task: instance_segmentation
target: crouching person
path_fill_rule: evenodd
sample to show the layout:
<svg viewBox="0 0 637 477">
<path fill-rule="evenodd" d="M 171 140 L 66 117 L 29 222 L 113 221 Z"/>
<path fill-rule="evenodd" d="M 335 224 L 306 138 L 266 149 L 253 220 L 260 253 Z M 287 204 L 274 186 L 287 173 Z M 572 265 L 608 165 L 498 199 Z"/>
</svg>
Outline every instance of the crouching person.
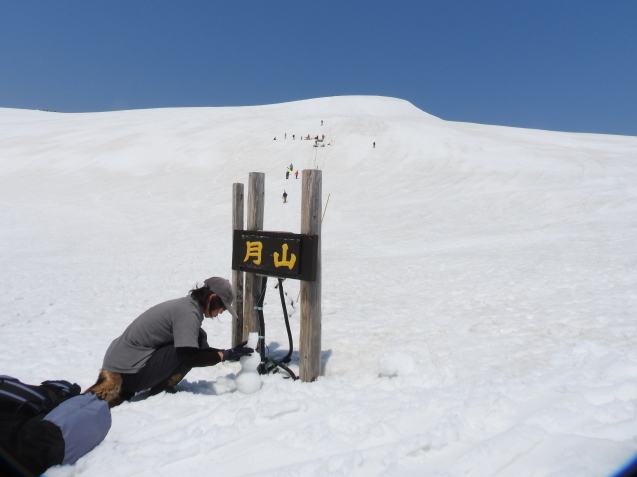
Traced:
<svg viewBox="0 0 637 477">
<path fill-rule="evenodd" d="M 150 389 L 150 396 L 164 391 L 175 392 L 174 388 L 193 367 L 211 366 L 223 361 L 234 361 L 245 355 L 249 355 L 254 351 L 241 345 L 233 349 L 222 350 L 209 347 L 205 331 L 201 327 L 204 317 L 213 318 L 227 310 L 236 318 L 236 312 L 232 306 L 235 297 L 228 280 L 218 277 L 206 279 L 203 287 L 191 290 L 188 296 L 161 303 L 145 311 L 129 325 L 122 335 L 113 341 L 106 352 L 97 382 L 83 393 L 93 392 L 113 407 L 131 398 L 137 392 Z"/>
</svg>

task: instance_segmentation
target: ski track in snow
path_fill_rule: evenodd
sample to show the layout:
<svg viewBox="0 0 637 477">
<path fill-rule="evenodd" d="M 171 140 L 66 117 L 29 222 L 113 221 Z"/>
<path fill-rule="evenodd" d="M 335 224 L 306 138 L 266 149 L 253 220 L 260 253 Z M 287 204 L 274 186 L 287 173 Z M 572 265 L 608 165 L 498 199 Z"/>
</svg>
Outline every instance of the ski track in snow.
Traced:
<svg viewBox="0 0 637 477">
<path fill-rule="evenodd" d="M 207 472 L 220 476 L 608 476 L 635 453 L 637 446 L 637 138 L 529 130 L 443 121 L 393 98 L 355 96 L 325 98 L 268 106 L 227 108 L 184 108 L 76 114 L 0 109 L 0 305 L 0 372 L 31 382 L 63 378 L 87 387 L 94 382 L 107 346 L 140 313 L 156 303 L 180 296 L 212 274 L 231 277 L 231 183 L 247 181 L 251 170 L 266 173 L 266 230 L 300 231 L 300 179 L 285 179 L 285 167 L 323 169 L 323 203 L 330 197 L 323 224 L 323 376 L 311 385 L 267 375 L 258 393 L 244 396 L 233 386 L 238 363 L 193 370 L 179 386 L 180 392 L 125 403 L 113 410 L 113 426 L 104 443 L 73 465 L 47 471 L 51 477 L 192 475 Z M 288 346 L 275 280 L 271 278 L 265 304 L 266 334 L 271 354 L 284 353 Z M 230 318 L 204 321 L 212 347 L 230 345 Z M 295 340 L 299 337 L 298 281 L 284 281 Z M 299 137 L 325 135 L 325 148 Z M 292 369 L 298 370 L 298 352 L 293 353 Z M 283 188 L 289 193 L 287 205 L 281 202 Z"/>
</svg>

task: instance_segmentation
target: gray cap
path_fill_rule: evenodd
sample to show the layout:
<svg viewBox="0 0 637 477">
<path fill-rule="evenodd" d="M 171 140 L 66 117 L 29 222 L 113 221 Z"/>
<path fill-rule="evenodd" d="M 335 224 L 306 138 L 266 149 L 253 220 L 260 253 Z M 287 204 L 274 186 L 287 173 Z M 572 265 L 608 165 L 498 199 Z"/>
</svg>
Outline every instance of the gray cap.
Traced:
<svg viewBox="0 0 637 477">
<path fill-rule="evenodd" d="M 226 279 L 219 277 L 211 277 L 204 281 L 205 286 L 207 287 L 220 298 L 224 305 L 224 306 L 234 318 L 237 318 L 237 314 L 232 305 L 235 299 L 235 295 L 230 282 Z"/>
</svg>

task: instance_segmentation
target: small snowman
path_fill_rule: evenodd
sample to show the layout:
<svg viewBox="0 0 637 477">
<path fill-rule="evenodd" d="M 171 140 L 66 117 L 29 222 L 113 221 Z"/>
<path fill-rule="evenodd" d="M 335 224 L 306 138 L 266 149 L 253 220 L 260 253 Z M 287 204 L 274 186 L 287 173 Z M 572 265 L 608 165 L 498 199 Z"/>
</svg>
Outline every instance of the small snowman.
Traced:
<svg viewBox="0 0 637 477">
<path fill-rule="evenodd" d="M 236 376 L 235 381 L 238 390 L 245 394 L 251 394 L 259 390 L 261 386 L 261 378 L 258 372 L 258 368 L 260 364 L 261 360 L 259 352 L 256 350 L 258 342 L 258 333 L 254 332 L 251 332 L 246 346 L 255 350 L 251 355 L 241 357 L 239 360 L 242 368 Z"/>
</svg>

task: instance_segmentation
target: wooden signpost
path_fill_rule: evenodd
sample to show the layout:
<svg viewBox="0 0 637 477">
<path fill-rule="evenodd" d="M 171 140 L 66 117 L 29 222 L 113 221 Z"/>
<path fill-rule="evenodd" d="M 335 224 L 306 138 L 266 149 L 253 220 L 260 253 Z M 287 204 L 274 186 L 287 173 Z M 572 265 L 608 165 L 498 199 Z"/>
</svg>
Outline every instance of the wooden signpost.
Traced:
<svg viewBox="0 0 637 477">
<path fill-rule="evenodd" d="M 244 274 L 239 270 L 233 270 L 232 275 L 232 285 L 234 289 L 236 298 L 234 303 L 237 314 L 237 319 L 233 318 L 232 327 L 232 346 L 236 348 L 243 340 L 243 334 L 244 312 L 243 307 L 244 299 L 243 295 L 244 291 Z M 236 182 L 233 186 L 233 217 L 232 224 L 233 230 L 238 230 L 243 229 L 244 203 L 244 185 Z"/>
<path fill-rule="evenodd" d="M 303 382 L 312 382 L 320 375 L 321 332 L 321 246 L 320 242 L 321 230 L 322 176 L 321 170 L 304 170 L 302 178 L 302 201 L 301 234 L 317 235 L 319 243 L 317 248 L 316 267 L 316 281 L 301 281 L 300 361 L 300 377 Z"/>
<path fill-rule="evenodd" d="M 247 216 L 247 225 L 246 230 L 251 231 L 263 230 L 264 208 L 265 178 L 265 173 L 251 172 L 249 176 L 248 207 Z M 258 331 L 259 326 L 257 311 L 255 307 L 258 301 L 260 291 L 261 279 L 257 277 L 255 273 L 246 273 L 244 287 L 244 318 L 242 340 L 247 340 L 249 332 L 253 332 Z"/>
<path fill-rule="evenodd" d="M 312 382 L 320 375 L 321 333 L 321 246 L 320 242 L 321 228 L 321 204 L 322 172 L 318 170 L 302 170 L 302 201 L 301 234 L 263 231 L 264 201 L 264 173 L 249 173 L 248 209 L 247 226 L 243 231 L 243 184 L 233 184 L 233 258 L 232 263 L 234 292 L 240 297 L 240 289 L 244 281 L 243 323 L 233 324 L 233 346 L 241 329 L 241 340 L 247 339 L 248 333 L 259 330 L 256 306 L 261 290 L 261 276 L 268 276 L 301 280 L 301 302 L 299 375 L 303 382 Z M 245 281 L 240 278 L 245 272 Z"/>
</svg>

